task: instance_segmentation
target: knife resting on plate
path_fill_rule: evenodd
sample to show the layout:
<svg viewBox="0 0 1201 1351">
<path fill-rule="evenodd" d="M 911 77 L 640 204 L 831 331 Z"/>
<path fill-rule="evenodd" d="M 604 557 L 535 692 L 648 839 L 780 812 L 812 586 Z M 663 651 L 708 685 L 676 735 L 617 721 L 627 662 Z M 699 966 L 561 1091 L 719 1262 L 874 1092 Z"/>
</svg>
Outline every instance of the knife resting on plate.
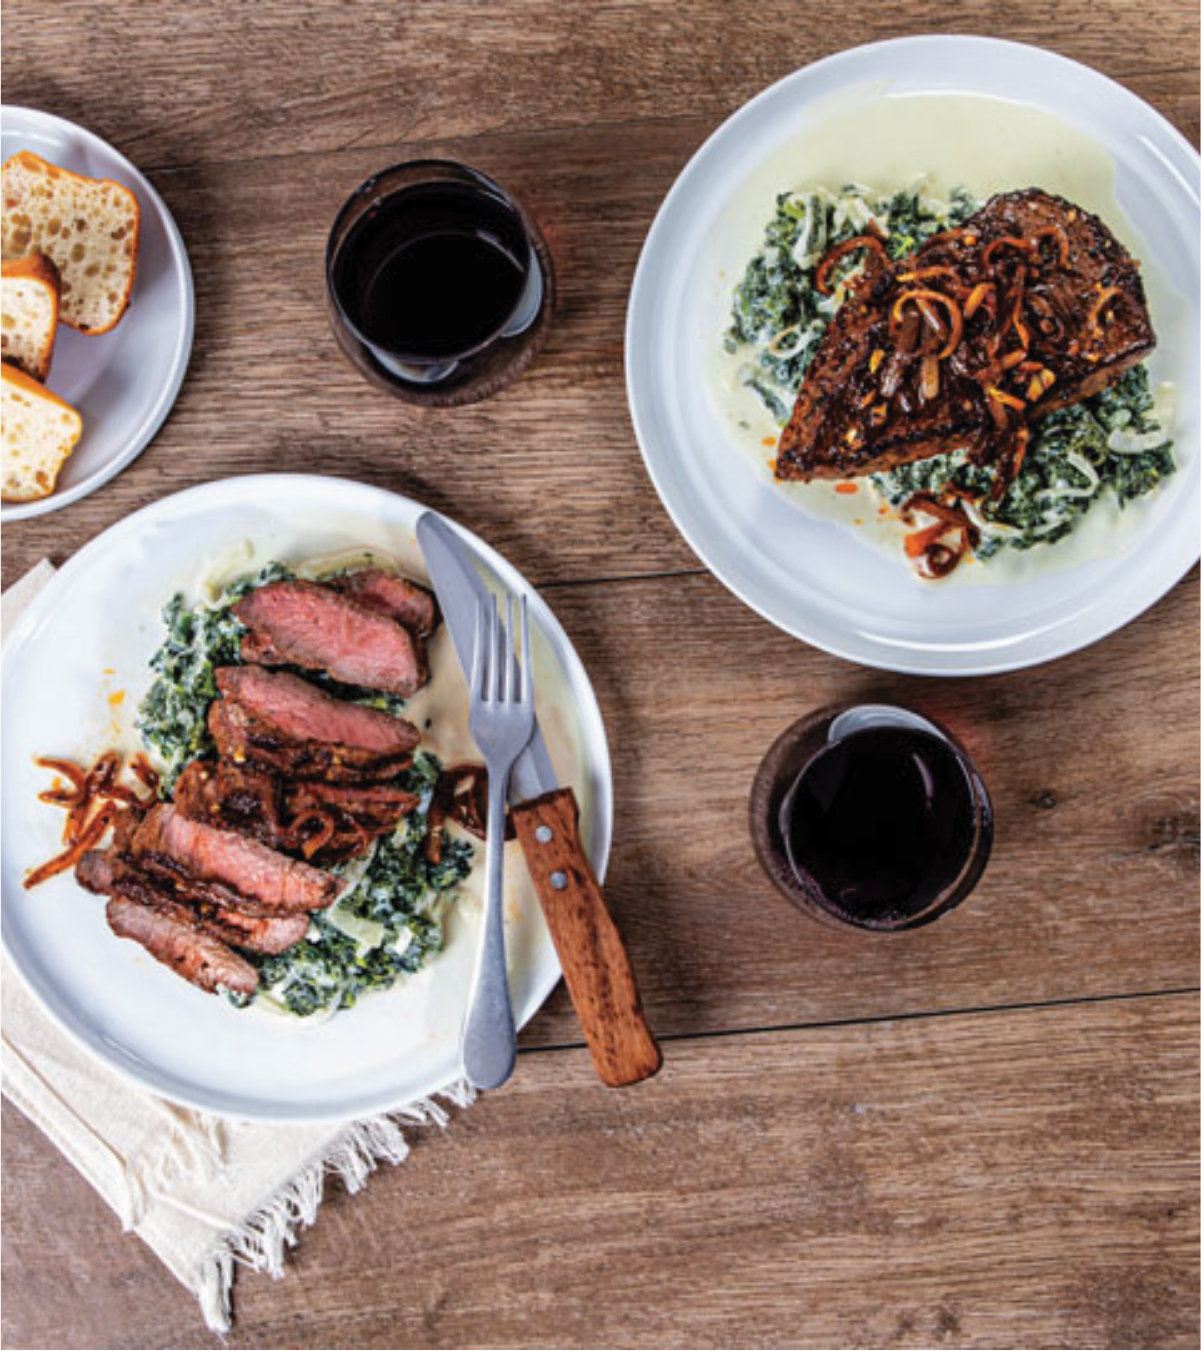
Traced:
<svg viewBox="0 0 1201 1351">
<path fill-rule="evenodd" d="M 578 806 L 573 789 L 559 785 L 537 721 L 532 739 L 514 766 L 510 783 L 510 814 L 562 966 L 565 980 L 600 1079 L 611 1087 L 630 1085 L 655 1074 L 662 1064 L 662 1054 L 645 1019 L 628 955 L 580 839 Z M 488 593 L 465 548 L 451 528 L 435 514 L 427 511 L 418 521 L 416 534 L 461 666 L 469 677 L 473 655 L 478 598 Z"/>
</svg>

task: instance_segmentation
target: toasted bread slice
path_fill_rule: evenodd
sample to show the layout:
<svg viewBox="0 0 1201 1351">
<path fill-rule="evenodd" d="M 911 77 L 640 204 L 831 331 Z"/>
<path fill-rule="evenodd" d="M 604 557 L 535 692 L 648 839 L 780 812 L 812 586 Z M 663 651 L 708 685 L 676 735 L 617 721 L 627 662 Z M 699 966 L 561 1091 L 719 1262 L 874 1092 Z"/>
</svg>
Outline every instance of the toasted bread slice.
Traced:
<svg viewBox="0 0 1201 1351">
<path fill-rule="evenodd" d="M 53 492 L 61 467 L 79 440 L 84 425 L 78 411 L 9 362 L 1 362 L 0 369 L 0 496 L 4 501 L 23 502 L 41 499 Z"/>
<path fill-rule="evenodd" d="M 58 271 L 53 262 L 43 254 L 35 253 L 21 260 L 0 262 L 0 356 L 12 362 L 33 378 L 44 382 L 49 372 L 57 329 L 60 281 Z"/>
<path fill-rule="evenodd" d="M 0 248 L 4 260 L 19 259 L 38 251 L 51 257 L 61 276 L 60 318 L 83 333 L 102 334 L 113 328 L 127 308 L 135 279 L 140 228 L 140 209 L 134 193 L 112 180 L 86 178 L 51 164 L 29 151 L 21 151 L 2 166 L 3 218 Z"/>
</svg>

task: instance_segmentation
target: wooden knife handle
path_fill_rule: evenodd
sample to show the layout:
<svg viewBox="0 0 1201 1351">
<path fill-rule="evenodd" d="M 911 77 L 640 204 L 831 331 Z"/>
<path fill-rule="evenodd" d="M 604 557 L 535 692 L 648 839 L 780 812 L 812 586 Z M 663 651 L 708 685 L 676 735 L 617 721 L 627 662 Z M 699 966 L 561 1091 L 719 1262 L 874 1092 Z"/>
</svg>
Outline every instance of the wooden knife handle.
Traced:
<svg viewBox="0 0 1201 1351">
<path fill-rule="evenodd" d="M 662 1054 L 645 1019 L 628 955 L 579 838 L 578 807 L 573 790 L 565 787 L 509 809 L 562 966 L 567 986 L 600 1079 L 610 1087 L 627 1086 L 656 1074 L 662 1063 Z"/>
</svg>

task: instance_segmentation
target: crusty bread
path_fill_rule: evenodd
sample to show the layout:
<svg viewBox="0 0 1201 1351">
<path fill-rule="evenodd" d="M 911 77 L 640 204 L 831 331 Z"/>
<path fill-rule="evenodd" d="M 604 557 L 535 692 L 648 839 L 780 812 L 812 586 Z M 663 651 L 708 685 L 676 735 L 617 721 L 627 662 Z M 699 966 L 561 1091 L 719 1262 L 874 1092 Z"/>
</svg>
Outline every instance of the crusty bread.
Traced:
<svg viewBox="0 0 1201 1351">
<path fill-rule="evenodd" d="M 6 361 L 0 364 L 0 498 L 6 501 L 23 502 L 47 497 L 54 489 L 59 471 L 81 435 L 83 424 L 77 411 L 22 371 Z"/>
<path fill-rule="evenodd" d="M 53 262 L 43 254 L 35 253 L 21 260 L 0 262 L 0 356 L 11 361 L 35 379 L 44 382 L 49 371 L 56 337 L 59 302 L 59 273 Z"/>
<path fill-rule="evenodd" d="M 134 194 L 115 181 L 83 177 L 49 163 L 29 151 L 21 151 L 6 161 L 0 171 L 3 193 L 3 219 L 0 251 L 4 259 L 20 259 L 35 251 L 49 255 L 61 275 L 60 316 L 65 323 L 87 334 L 107 333 L 118 321 L 127 307 L 135 278 L 141 213 Z"/>
</svg>

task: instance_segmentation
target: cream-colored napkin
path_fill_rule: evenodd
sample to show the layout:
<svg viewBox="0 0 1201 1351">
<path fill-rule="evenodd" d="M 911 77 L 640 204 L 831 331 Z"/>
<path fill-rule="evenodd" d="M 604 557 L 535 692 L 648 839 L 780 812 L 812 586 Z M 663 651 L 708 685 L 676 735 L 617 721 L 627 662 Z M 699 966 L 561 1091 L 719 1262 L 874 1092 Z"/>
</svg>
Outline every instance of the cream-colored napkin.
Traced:
<svg viewBox="0 0 1201 1351">
<path fill-rule="evenodd" d="M 230 1294 L 236 1262 L 282 1277 L 284 1254 L 302 1227 L 314 1222 L 327 1172 L 337 1173 L 351 1192 L 357 1191 L 380 1160 L 399 1164 L 407 1154 L 403 1125 L 448 1122 L 447 1110 L 428 1098 L 383 1116 L 337 1125 L 283 1127 L 231 1121 L 177 1106 L 133 1086 L 82 1051 L 45 1016 L 4 957 L 0 972 L 3 1093 L 42 1131 L 112 1207 L 124 1227 L 137 1233 L 186 1287 L 198 1297 L 207 1325 L 218 1333 L 230 1328 Z M 3 597 L 3 635 L 55 570 L 42 561 Z M 474 1095 L 462 1082 L 441 1095 L 456 1105 L 467 1106 Z"/>
</svg>

